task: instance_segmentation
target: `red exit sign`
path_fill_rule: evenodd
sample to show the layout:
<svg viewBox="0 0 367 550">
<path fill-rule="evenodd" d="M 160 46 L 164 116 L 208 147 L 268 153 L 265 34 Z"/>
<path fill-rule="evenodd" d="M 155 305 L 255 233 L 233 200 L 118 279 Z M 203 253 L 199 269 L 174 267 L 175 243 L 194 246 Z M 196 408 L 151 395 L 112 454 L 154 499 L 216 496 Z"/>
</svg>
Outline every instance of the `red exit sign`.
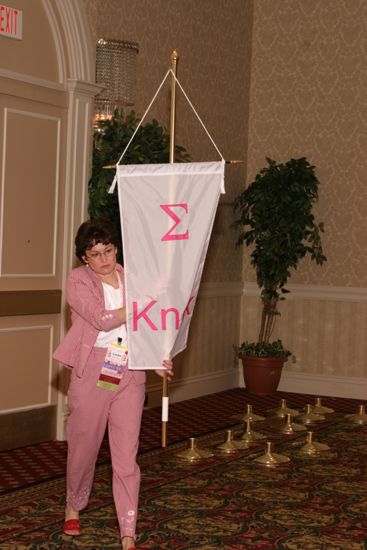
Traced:
<svg viewBox="0 0 367 550">
<path fill-rule="evenodd" d="M 22 40 L 22 11 L 18 9 L 10 7 L 0 4 L 0 36 L 4 36 L 15 39 Z"/>
</svg>

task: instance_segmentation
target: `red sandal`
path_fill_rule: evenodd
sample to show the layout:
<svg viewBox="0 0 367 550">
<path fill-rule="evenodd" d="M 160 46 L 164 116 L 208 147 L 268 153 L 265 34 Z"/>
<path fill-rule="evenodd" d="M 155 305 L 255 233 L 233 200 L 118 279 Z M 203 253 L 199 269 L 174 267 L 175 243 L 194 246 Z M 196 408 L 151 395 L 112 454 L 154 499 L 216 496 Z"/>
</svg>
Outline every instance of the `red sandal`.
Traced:
<svg viewBox="0 0 367 550">
<path fill-rule="evenodd" d="M 75 536 L 79 536 L 81 533 L 80 525 L 80 521 L 77 519 L 70 519 L 65 521 L 63 527 L 63 531 L 66 535 Z"/>
</svg>

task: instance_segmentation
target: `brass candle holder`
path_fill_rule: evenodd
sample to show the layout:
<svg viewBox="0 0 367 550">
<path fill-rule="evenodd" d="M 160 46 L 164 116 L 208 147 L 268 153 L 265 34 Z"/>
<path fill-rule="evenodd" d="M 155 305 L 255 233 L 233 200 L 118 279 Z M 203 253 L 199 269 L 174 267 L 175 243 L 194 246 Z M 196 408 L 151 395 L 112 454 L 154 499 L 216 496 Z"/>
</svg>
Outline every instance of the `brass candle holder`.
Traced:
<svg viewBox="0 0 367 550">
<path fill-rule="evenodd" d="M 299 449 L 299 453 L 301 454 L 305 454 L 311 456 L 319 454 L 321 452 L 329 450 L 331 448 L 326 444 L 325 444 L 313 441 L 313 432 L 308 431 L 306 438 L 306 443 Z"/>
<path fill-rule="evenodd" d="M 268 467 L 275 466 L 285 463 L 290 462 L 290 460 L 287 456 L 275 453 L 272 452 L 272 442 L 266 442 L 266 447 L 264 455 L 261 456 L 254 459 L 254 462 Z"/>
<path fill-rule="evenodd" d="M 182 451 L 176 455 L 176 458 L 192 463 L 214 456 L 211 451 L 205 449 L 201 449 L 197 447 L 196 438 L 191 437 L 188 441 L 188 448 L 184 451 Z"/>
<path fill-rule="evenodd" d="M 367 415 L 365 411 L 365 405 L 359 405 L 359 412 L 356 414 L 351 415 L 347 415 L 348 420 L 349 420 L 354 423 L 359 425 L 363 425 L 367 423 Z"/>
<path fill-rule="evenodd" d="M 261 421 L 266 419 L 262 416 L 253 413 L 253 409 L 251 404 L 247 404 L 245 413 L 242 415 L 238 415 L 233 417 L 234 419 L 242 421 L 243 422 L 247 422 L 245 421 L 249 420 L 252 422 Z"/>
<path fill-rule="evenodd" d="M 252 421 L 250 420 L 246 420 L 245 425 L 246 426 L 243 434 L 241 437 L 242 440 L 245 440 L 250 442 L 252 441 L 261 440 L 266 438 L 266 436 L 258 432 L 252 430 Z"/>
<path fill-rule="evenodd" d="M 265 439 L 267 437 L 266 436 L 258 432 L 252 430 L 251 425 L 251 420 L 246 420 L 245 425 L 244 433 L 242 435 L 239 440 L 236 440 L 236 445 L 237 443 L 238 448 L 243 449 L 249 448 L 250 444 L 259 440 Z"/>
<path fill-rule="evenodd" d="M 281 418 L 285 418 L 287 414 L 291 414 L 293 416 L 297 416 L 301 413 L 295 409 L 289 408 L 286 403 L 286 399 L 281 399 L 280 404 L 280 406 L 274 409 L 272 409 L 268 411 L 269 415 L 274 416 L 280 417 Z"/>
<path fill-rule="evenodd" d="M 221 453 L 228 454 L 234 454 L 239 452 L 239 449 L 236 442 L 233 441 L 233 431 L 231 430 L 227 430 L 226 433 L 226 438 L 224 443 L 220 444 L 217 448 Z"/>
<path fill-rule="evenodd" d="M 303 425 L 292 422 L 292 415 L 289 413 L 287 413 L 285 423 L 282 423 L 279 429 L 279 432 L 285 434 L 290 435 L 300 431 L 305 431 L 306 429 Z"/>
<path fill-rule="evenodd" d="M 320 397 L 316 397 L 315 400 L 315 405 L 313 405 L 312 409 L 312 413 L 324 415 L 322 414 L 327 414 L 335 412 L 332 408 L 322 405 L 322 401 Z"/>
<path fill-rule="evenodd" d="M 296 421 L 302 424 L 307 424 L 305 425 L 316 423 L 320 421 L 325 420 L 325 418 L 323 415 L 312 412 L 312 405 L 307 403 L 305 413 L 300 415 L 296 418 Z"/>
</svg>

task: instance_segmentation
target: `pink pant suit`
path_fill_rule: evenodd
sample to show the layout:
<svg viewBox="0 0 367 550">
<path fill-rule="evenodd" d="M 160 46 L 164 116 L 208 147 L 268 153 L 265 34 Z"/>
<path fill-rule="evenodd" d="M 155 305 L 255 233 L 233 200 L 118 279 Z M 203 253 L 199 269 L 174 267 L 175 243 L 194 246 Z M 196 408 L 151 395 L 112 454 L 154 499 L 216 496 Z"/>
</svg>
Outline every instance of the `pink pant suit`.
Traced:
<svg viewBox="0 0 367 550">
<path fill-rule="evenodd" d="M 67 461 L 67 500 L 75 510 L 81 510 L 87 505 L 93 481 L 96 460 L 107 424 L 108 429 L 113 475 L 113 495 L 120 528 L 121 536 L 135 537 L 140 481 L 140 470 L 135 458 L 138 450 L 140 426 L 145 394 L 145 371 L 126 371 L 116 392 L 96 386 L 107 349 L 94 347 L 99 332 L 111 330 L 120 324 L 116 310 L 106 310 L 102 283 L 99 277 L 86 265 L 72 270 L 67 280 L 67 299 L 72 315 L 72 326 L 54 353 L 54 358 L 72 370 L 71 379 L 68 395 L 68 404 L 70 412 L 67 423 L 68 456 Z M 123 268 L 117 264 L 116 268 L 121 280 L 123 293 Z"/>
</svg>

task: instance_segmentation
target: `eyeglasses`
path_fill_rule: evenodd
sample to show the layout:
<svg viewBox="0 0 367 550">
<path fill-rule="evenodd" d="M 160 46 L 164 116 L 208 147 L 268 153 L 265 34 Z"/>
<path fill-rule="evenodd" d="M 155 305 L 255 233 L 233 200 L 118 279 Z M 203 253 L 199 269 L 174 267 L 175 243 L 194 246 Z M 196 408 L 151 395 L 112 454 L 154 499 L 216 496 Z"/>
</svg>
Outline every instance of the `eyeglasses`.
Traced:
<svg viewBox="0 0 367 550">
<path fill-rule="evenodd" d="M 115 246 L 109 245 L 111 246 L 107 246 L 103 252 L 93 251 L 85 255 L 87 259 L 92 260 L 100 260 L 104 257 L 108 258 L 114 255 L 116 251 Z"/>
</svg>

